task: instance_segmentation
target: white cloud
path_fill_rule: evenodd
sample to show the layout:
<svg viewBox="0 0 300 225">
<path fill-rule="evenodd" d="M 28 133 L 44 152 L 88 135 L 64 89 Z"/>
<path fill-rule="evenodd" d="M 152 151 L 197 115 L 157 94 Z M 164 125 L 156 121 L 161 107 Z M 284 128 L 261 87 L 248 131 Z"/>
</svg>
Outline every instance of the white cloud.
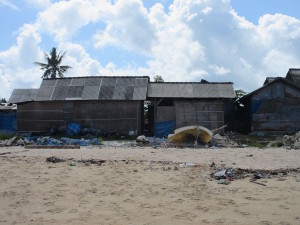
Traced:
<svg viewBox="0 0 300 225">
<path fill-rule="evenodd" d="M 8 0 L 0 0 L 0 6 L 6 6 L 11 8 L 17 11 L 21 10 L 16 6 L 16 5 L 12 3 Z"/>
<path fill-rule="evenodd" d="M 41 51 L 39 47 L 39 44 L 41 40 L 41 38 L 39 34 L 34 26 L 29 24 L 25 24 L 21 29 L 20 27 L 18 38 L 17 36 L 17 41 L 16 45 L 14 45 L 9 49 L 0 53 L 0 62 L 5 63 L 5 66 L 12 67 L 19 67 L 28 68 L 33 66 L 33 63 L 41 58 Z"/>
<path fill-rule="evenodd" d="M 101 47 L 105 44 L 113 44 L 123 49 L 136 52 L 142 54 L 148 55 L 151 53 L 151 49 L 155 43 L 156 37 L 156 31 L 148 16 L 148 12 L 143 6 L 141 1 L 137 0 L 128 0 L 126 1 L 116 1 L 116 3 L 110 7 L 110 11 L 106 11 L 105 20 L 107 24 L 105 31 L 100 30 L 94 37 L 95 47 Z"/>
<path fill-rule="evenodd" d="M 231 72 L 231 70 L 222 66 L 214 65 L 209 65 L 209 69 L 212 69 L 214 73 L 214 74 L 219 75 L 225 75 Z"/>
<path fill-rule="evenodd" d="M 75 34 L 84 26 L 90 23 L 95 22 L 99 19 L 101 13 L 105 11 L 105 7 L 110 5 L 104 0 L 96 1 L 75 0 L 70 1 L 63 1 L 57 2 L 53 4 L 44 11 L 40 13 L 37 20 L 36 25 L 41 31 L 54 35 L 56 42 L 64 41 L 69 40 Z"/>
</svg>

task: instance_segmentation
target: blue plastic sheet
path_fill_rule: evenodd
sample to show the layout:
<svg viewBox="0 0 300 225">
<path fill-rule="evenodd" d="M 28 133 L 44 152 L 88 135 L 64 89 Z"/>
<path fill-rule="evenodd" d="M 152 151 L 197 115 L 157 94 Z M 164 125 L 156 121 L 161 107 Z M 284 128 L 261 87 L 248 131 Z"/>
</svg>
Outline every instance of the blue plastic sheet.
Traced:
<svg viewBox="0 0 300 225">
<path fill-rule="evenodd" d="M 251 104 L 251 108 L 250 111 L 251 109 L 251 114 L 258 112 L 257 111 L 260 107 L 264 100 L 260 99 L 262 100 L 253 100 Z"/>
<path fill-rule="evenodd" d="M 78 133 L 82 130 L 82 126 L 78 123 L 69 123 L 67 127 L 67 128 L 66 132 L 67 136 L 71 136 L 71 137 L 75 135 L 80 134 Z"/>
<path fill-rule="evenodd" d="M 155 123 L 155 137 L 165 137 L 172 133 L 173 133 L 174 128 L 175 124 L 175 120 L 172 120 L 170 121 Z"/>
<path fill-rule="evenodd" d="M 0 132 L 7 133 L 16 133 L 17 131 L 17 127 L 16 112 L 9 112 L 5 113 L 0 113 Z"/>
</svg>

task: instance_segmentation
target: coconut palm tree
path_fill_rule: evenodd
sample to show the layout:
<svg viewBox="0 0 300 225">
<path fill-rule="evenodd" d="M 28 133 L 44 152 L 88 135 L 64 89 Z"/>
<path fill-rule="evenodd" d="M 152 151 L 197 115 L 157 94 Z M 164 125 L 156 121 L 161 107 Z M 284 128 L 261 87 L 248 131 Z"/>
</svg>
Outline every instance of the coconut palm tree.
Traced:
<svg viewBox="0 0 300 225">
<path fill-rule="evenodd" d="M 66 53 L 67 52 L 57 54 L 56 48 L 52 48 L 50 55 L 44 52 L 46 63 L 35 62 L 35 65 L 40 66 L 40 70 L 41 69 L 45 71 L 42 77 L 42 78 L 46 79 L 50 77 L 51 78 L 56 78 L 57 74 L 60 78 L 62 78 L 64 73 L 69 69 L 73 67 L 67 66 L 68 65 L 62 66 L 60 65 Z"/>
</svg>

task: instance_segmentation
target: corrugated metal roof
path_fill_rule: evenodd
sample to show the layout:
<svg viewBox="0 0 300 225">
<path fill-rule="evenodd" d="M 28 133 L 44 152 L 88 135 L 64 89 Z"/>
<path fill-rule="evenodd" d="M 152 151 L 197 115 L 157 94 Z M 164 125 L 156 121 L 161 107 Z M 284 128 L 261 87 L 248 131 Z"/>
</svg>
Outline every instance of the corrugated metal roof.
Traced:
<svg viewBox="0 0 300 225">
<path fill-rule="evenodd" d="M 287 79 L 291 81 L 300 86 L 300 69 L 295 69 L 291 68 L 290 70 L 289 68 L 288 74 L 287 72 L 286 79 Z"/>
<path fill-rule="evenodd" d="M 49 100 L 68 100 L 72 99 L 91 100 L 146 100 L 147 88 L 149 77 L 78 77 L 76 78 L 50 79 L 43 80 L 38 93 L 36 100 L 48 101 Z"/>
<path fill-rule="evenodd" d="M 36 97 L 38 93 L 39 89 L 14 89 L 12 95 L 10 97 L 9 102 L 12 103 L 18 103 L 27 101 L 31 101 L 35 100 Z"/>
<path fill-rule="evenodd" d="M 43 80 L 39 89 L 15 89 L 10 99 L 11 103 L 17 103 L 35 100 L 36 101 L 67 100 L 77 99 L 78 100 L 146 100 L 147 96 L 151 98 L 156 97 L 179 98 L 234 98 L 235 94 L 232 83 L 174 83 L 170 82 L 156 83 L 149 83 L 149 77 L 77 77 L 75 78 L 70 78 L 48 79 Z"/>
<path fill-rule="evenodd" d="M 269 83 L 274 81 L 274 80 L 278 78 L 279 77 L 267 77 L 263 85 L 265 85 Z"/>
<path fill-rule="evenodd" d="M 154 97 L 177 98 L 234 98 L 235 96 L 234 88 L 232 83 L 148 83 L 148 97 L 152 98 Z"/>
</svg>

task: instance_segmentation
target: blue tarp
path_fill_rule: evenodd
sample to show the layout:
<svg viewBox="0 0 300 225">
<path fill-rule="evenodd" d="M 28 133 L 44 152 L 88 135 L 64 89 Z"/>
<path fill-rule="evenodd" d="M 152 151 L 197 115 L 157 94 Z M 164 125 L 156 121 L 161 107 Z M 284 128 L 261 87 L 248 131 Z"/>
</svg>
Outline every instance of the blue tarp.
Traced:
<svg viewBox="0 0 300 225">
<path fill-rule="evenodd" d="M 259 100 L 253 100 L 251 103 L 251 108 L 250 111 L 251 109 L 251 114 L 258 112 L 257 111 L 260 107 L 263 102 L 263 99 Z"/>
<path fill-rule="evenodd" d="M 155 137 L 163 137 L 167 136 L 172 133 L 173 133 L 174 128 L 175 124 L 175 120 L 170 120 L 172 121 L 161 122 L 155 123 Z"/>
<path fill-rule="evenodd" d="M 1 111 L 0 116 L 0 132 L 7 133 L 16 133 L 17 131 L 17 127 L 16 112 L 8 112 L 2 113 Z"/>
<path fill-rule="evenodd" d="M 82 130 L 82 126 L 80 124 L 76 123 L 69 123 L 67 127 L 67 128 L 66 132 L 67 136 L 71 136 L 71 137 L 75 135 L 80 134 L 78 133 Z"/>
</svg>

